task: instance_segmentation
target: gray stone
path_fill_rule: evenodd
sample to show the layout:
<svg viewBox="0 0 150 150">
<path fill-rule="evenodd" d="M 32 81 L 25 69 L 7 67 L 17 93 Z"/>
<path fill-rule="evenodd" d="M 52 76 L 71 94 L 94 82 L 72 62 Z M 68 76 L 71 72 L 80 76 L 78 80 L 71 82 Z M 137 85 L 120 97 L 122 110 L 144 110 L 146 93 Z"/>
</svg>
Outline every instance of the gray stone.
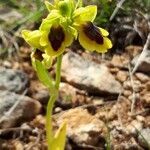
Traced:
<svg viewBox="0 0 150 150">
<path fill-rule="evenodd" d="M 141 146 L 143 146 L 145 148 L 150 148 L 150 128 L 145 128 L 139 131 L 140 133 L 138 137 L 138 140 Z"/>
<path fill-rule="evenodd" d="M 63 79 L 71 84 L 76 87 L 82 90 L 86 90 L 88 93 L 93 94 L 99 95 L 108 94 L 119 94 L 121 90 L 121 84 L 117 81 L 115 79 L 111 73 L 110 73 L 108 68 L 104 65 L 102 64 L 98 64 L 94 62 L 87 60 L 86 60 L 80 56 L 72 52 L 69 52 L 65 55 L 64 55 L 62 63 L 62 75 Z"/>
<path fill-rule="evenodd" d="M 15 126 L 22 122 L 22 121 L 29 120 L 36 116 L 41 110 L 41 104 L 37 101 L 26 96 L 17 94 L 12 92 L 6 91 L 1 91 L 0 89 L 0 128 L 6 128 Z"/>
<path fill-rule="evenodd" d="M 36 93 L 34 93 L 33 98 L 37 100 L 42 104 L 47 104 L 50 96 L 49 97 L 49 92 L 46 88 L 45 90 L 43 89 L 41 90 L 40 90 Z"/>
<path fill-rule="evenodd" d="M 11 69 L 5 69 L 7 68 L 0 67 L 0 90 L 6 90 L 18 93 L 20 93 L 24 91 L 28 85 L 29 81 L 27 75 L 24 73 L 23 72 Z"/>
</svg>

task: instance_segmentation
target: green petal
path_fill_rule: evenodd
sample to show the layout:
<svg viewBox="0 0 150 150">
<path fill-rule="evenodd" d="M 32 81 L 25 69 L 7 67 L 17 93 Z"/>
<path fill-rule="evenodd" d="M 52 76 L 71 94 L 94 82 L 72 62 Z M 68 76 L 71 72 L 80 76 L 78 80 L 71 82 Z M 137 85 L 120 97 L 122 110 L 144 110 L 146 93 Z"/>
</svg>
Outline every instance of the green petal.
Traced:
<svg viewBox="0 0 150 150">
<path fill-rule="evenodd" d="M 68 32 L 66 30 L 65 37 L 66 35 L 64 43 L 65 47 L 67 47 L 71 45 L 74 39 L 74 36 Z M 76 33 L 75 32 L 75 34 L 76 34 Z"/>
<path fill-rule="evenodd" d="M 76 29 L 74 27 L 70 26 L 69 25 L 68 31 L 73 35 L 75 39 L 77 39 L 78 33 Z"/>
<path fill-rule="evenodd" d="M 39 42 L 40 42 L 40 45 L 44 47 L 45 46 L 48 44 L 48 37 L 46 36 L 48 36 L 47 32 L 43 32 Z"/>
<path fill-rule="evenodd" d="M 32 31 L 26 30 L 22 30 L 21 35 L 22 33 L 22 36 L 29 45 L 35 48 L 39 48 L 40 49 L 41 45 L 40 47 L 39 41 L 41 36 L 41 32 L 38 30 Z"/>
<path fill-rule="evenodd" d="M 83 7 L 79 8 L 74 11 L 73 17 L 75 24 L 79 24 L 89 21 L 93 22 L 96 16 L 97 12 L 97 6 L 93 5 L 89 5 L 91 6 Z"/>
<path fill-rule="evenodd" d="M 51 2 L 45 1 L 46 8 L 47 8 L 49 12 L 54 9 L 55 9 L 55 6 L 50 3 Z"/>
<path fill-rule="evenodd" d="M 55 23 L 59 22 L 60 15 L 57 13 L 59 12 L 53 11 L 46 17 L 48 18 L 43 19 L 42 23 L 41 24 L 39 29 L 40 29 L 41 32 L 43 30 L 49 32 L 50 27 L 51 29 L 52 24 L 57 24 Z"/>
<path fill-rule="evenodd" d="M 50 20 L 43 19 L 42 23 L 41 24 L 39 29 L 41 30 L 39 31 L 47 31 L 48 32 L 52 24 L 52 21 Z"/>
<path fill-rule="evenodd" d="M 71 3 L 70 2 L 72 1 L 68 0 L 63 0 L 65 1 L 60 1 L 58 4 L 58 8 L 60 12 L 61 15 L 65 17 L 70 17 L 72 10 Z"/>
<path fill-rule="evenodd" d="M 82 7 L 83 2 L 81 1 L 83 0 L 78 0 L 76 5 L 76 9 L 80 7 Z"/>
</svg>

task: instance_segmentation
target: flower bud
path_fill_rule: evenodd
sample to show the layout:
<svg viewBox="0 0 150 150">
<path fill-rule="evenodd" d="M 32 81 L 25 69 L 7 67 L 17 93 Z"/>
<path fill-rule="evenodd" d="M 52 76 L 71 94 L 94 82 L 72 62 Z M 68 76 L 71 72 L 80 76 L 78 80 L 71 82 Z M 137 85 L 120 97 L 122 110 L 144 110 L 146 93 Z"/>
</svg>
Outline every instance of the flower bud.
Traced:
<svg viewBox="0 0 150 150">
<path fill-rule="evenodd" d="M 68 16 L 69 17 L 71 13 L 71 9 L 69 1 L 60 1 L 58 5 L 59 10 L 62 16 L 65 16 L 63 17 Z"/>
</svg>

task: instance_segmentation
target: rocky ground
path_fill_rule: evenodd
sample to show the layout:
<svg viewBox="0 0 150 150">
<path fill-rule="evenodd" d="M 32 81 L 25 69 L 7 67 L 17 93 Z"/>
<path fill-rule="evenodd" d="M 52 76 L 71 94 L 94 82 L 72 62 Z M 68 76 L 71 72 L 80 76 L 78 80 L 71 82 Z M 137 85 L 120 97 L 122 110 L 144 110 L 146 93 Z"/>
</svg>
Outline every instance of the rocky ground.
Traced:
<svg viewBox="0 0 150 150">
<path fill-rule="evenodd" d="M 54 125 L 54 129 L 57 129 L 64 120 L 68 122 L 67 135 L 66 150 L 100 150 L 107 149 L 122 150 L 126 149 L 131 150 L 142 150 L 149 149 L 150 141 L 150 56 L 149 52 L 136 71 L 132 76 L 131 70 L 137 61 L 137 59 L 142 50 L 142 47 L 134 46 L 128 46 L 122 54 L 107 54 L 103 57 L 95 53 L 91 54 L 80 50 L 77 53 L 70 50 L 64 55 L 62 66 L 62 78 L 60 86 L 60 92 L 59 97 L 55 104 L 53 119 Z M 19 56 L 13 59 L 2 61 L 0 69 L 0 146 L 0 150 L 46 150 L 47 148 L 45 137 L 45 109 L 49 98 L 49 94 L 46 88 L 39 82 L 33 69 L 32 68 L 29 55 L 30 51 L 28 48 L 22 47 Z M 55 67 L 50 70 L 53 75 L 54 75 Z"/>
</svg>

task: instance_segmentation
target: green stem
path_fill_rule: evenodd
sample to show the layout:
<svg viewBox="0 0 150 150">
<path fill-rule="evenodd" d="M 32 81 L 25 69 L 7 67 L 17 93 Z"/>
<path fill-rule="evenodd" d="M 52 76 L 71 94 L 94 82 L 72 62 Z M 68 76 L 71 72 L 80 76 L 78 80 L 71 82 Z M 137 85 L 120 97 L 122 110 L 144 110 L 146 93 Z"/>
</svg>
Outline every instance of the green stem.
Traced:
<svg viewBox="0 0 150 150">
<path fill-rule="evenodd" d="M 46 133 L 48 145 L 48 150 L 50 149 L 50 146 L 53 139 L 52 124 L 52 116 L 53 106 L 55 101 L 57 97 L 57 94 L 53 94 L 53 96 L 52 94 L 48 102 L 46 116 Z"/>
<path fill-rule="evenodd" d="M 61 78 L 61 71 L 62 57 L 62 53 L 59 57 L 58 55 L 57 62 L 56 75 L 56 77 L 55 82 L 56 80 L 55 85 L 55 86 L 58 91 L 60 82 Z"/>
<path fill-rule="evenodd" d="M 59 57 L 58 55 L 57 62 L 56 74 L 55 85 L 55 89 L 52 89 L 51 97 L 50 98 L 48 102 L 46 116 L 46 133 L 48 144 L 48 150 L 50 150 L 51 145 L 53 138 L 52 119 L 52 113 L 54 104 L 58 96 L 59 86 L 61 78 L 61 69 L 62 55 L 60 55 Z"/>
</svg>

